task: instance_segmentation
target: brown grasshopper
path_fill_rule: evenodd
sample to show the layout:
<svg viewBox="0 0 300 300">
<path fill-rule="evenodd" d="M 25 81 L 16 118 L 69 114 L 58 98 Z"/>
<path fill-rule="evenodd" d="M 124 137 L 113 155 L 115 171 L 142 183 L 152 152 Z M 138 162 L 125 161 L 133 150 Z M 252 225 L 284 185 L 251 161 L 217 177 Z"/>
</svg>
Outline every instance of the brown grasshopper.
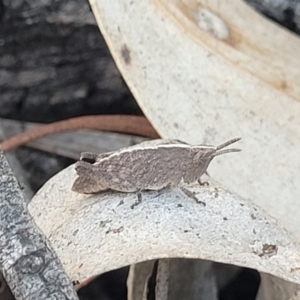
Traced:
<svg viewBox="0 0 300 300">
<path fill-rule="evenodd" d="M 168 186 L 177 186 L 180 182 L 189 183 L 197 181 L 201 184 L 200 178 L 206 171 L 210 163 L 215 156 L 221 155 L 227 153 L 241 151 L 237 149 L 220 150 L 227 146 L 240 140 L 240 138 L 236 138 L 231 140 L 216 147 L 202 145 L 192 146 L 176 140 L 155 140 L 145 142 L 113 152 L 98 154 L 86 152 L 81 154 L 80 160 L 76 163 L 75 168 L 79 177 L 75 181 L 71 190 L 81 193 L 95 193 L 109 189 L 124 192 L 134 192 L 144 190 L 158 190 Z"/>
</svg>

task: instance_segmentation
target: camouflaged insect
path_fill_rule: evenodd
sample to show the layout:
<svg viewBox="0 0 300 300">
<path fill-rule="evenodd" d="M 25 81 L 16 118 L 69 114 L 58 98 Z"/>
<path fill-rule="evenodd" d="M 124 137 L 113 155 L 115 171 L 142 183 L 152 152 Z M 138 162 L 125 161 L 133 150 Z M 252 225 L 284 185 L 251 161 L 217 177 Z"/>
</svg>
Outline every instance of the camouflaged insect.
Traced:
<svg viewBox="0 0 300 300">
<path fill-rule="evenodd" d="M 237 138 L 229 141 L 216 147 L 202 145 L 192 146 L 176 140 L 156 140 L 144 142 L 131 147 L 124 148 L 118 151 L 101 154 L 90 153 L 86 152 L 81 154 L 80 160 L 76 163 L 75 168 L 78 176 L 73 185 L 72 190 L 81 193 L 95 193 L 109 189 L 124 192 L 134 192 L 144 190 L 158 190 L 168 186 L 177 186 L 180 182 L 189 183 L 197 181 L 201 184 L 200 178 L 206 171 L 208 166 L 214 157 L 220 155 L 227 153 L 241 151 L 237 149 L 220 150 L 241 139 Z"/>
</svg>

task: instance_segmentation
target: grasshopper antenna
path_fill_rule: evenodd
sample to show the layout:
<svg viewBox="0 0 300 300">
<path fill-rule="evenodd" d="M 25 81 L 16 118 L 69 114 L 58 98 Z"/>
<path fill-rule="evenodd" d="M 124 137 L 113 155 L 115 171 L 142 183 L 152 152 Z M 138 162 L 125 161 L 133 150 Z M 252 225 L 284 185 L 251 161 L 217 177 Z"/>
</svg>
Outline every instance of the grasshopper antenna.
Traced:
<svg viewBox="0 0 300 300">
<path fill-rule="evenodd" d="M 216 151 L 213 156 L 216 156 L 232 152 L 239 152 L 242 150 L 234 148 L 230 149 L 226 149 L 221 151 L 218 151 L 240 140 L 242 139 L 240 138 L 236 138 L 231 140 L 230 140 L 216 147 Z"/>
</svg>

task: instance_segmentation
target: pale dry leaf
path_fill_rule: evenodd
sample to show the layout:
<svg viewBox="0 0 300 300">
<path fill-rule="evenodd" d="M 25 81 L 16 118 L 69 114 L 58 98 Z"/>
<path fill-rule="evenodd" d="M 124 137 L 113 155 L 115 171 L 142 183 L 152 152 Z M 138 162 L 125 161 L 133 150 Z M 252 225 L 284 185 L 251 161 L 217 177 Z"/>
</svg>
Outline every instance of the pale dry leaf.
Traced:
<svg viewBox="0 0 300 300">
<path fill-rule="evenodd" d="M 294 283 L 300 283 L 300 249 L 287 232 L 263 211 L 250 202 L 223 189 L 211 181 L 209 187 L 204 187 L 197 184 L 183 186 L 192 192 L 199 202 L 189 197 L 179 188 L 169 188 L 159 191 L 145 191 L 141 193 L 142 197 L 141 201 L 137 202 L 138 197 L 137 193 L 106 192 L 93 195 L 82 195 L 71 191 L 71 187 L 76 177 L 74 166 L 70 166 L 47 182 L 30 203 L 29 208 L 36 222 L 48 237 L 72 280 L 84 280 L 92 276 L 124 266 L 153 259 L 178 257 L 210 260 L 252 268 L 284 279 Z"/>
<path fill-rule="evenodd" d="M 300 145 L 300 87 L 299 83 L 300 71 L 300 41 L 298 37 L 276 25 L 257 13 L 240 0 L 227 1 L 213 0 L 146 0 L 142 1 L 118 0 L 111 2 L 100 0 L 89 0 L 99 26 L 108 44 L 112 54 L 127 83 L 143 111 L 162 137 L 180 139 L 192 144 L 217 144 L 233 136 L 243 137 L 241 144 L 243 155 L 224 161 L 218 160 L 211 167 L 209 171 L 213 178 L 244 198 L 251 199 L 275 218 L 298 239 L 300 231 L 300 208 L 298 204 L 300 189 L 298 182 L 300 175 L 299 149 Z"/>
</svg>

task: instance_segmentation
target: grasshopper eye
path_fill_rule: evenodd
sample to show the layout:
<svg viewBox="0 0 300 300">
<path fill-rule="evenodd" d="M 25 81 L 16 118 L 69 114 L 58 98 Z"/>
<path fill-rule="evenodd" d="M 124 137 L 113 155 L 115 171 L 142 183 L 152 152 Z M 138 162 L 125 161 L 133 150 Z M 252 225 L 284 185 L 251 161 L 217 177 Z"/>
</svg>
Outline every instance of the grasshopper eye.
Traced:
<svg viewBox="0 0 300 300">
<path fill-rule="evenodd" d="M 97 161 L 96 160 L 91 158 L 85 157 L 80 160 L 88 163 L 93 164 Z"/>
</svg>

